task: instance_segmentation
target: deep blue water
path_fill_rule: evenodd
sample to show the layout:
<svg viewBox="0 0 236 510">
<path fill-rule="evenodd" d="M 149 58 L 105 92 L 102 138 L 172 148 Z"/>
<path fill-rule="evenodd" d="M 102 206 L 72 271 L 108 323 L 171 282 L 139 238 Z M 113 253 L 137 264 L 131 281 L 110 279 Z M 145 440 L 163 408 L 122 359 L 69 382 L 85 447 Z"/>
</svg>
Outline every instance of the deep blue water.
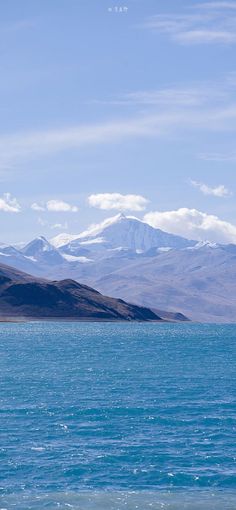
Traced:
<svg viewBox="0 0 236 510">
<path fill-rule="evenodd" d="M 0 509 L 65 509 L 98 510 L 139 509 L 236 510 L 236 325 L 159 324 L 43 323 L 25 324 L 0 324 L 0 488 L 2 496 Z"/>
</svg>

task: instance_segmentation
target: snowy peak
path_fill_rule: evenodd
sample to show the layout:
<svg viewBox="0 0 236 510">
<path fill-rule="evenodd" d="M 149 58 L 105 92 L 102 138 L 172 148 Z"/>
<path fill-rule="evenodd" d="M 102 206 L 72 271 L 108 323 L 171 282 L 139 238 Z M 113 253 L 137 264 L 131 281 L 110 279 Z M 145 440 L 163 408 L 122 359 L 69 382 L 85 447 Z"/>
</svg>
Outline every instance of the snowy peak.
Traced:
<svg viewBox="0 0 236 510">
<path fill-rule="evenodd" d="M 196 241 L 190 241 L 179 236 L 167 233 L 153 227 L 141 220 L 133 216 L 126 216 L 123 214 L 119 214 L 106 219 L 101 223 L 92 225 L 86 230 L 78 235 L 61 234 L 50 240 L 51 244 L 62 252 L 74 255 L 88 255 L 85 253 L 80 253 L 81 248 L 91 251 L 97 251 L 100 253 L 104 251 L 117 249 L 124 250 L 130 250 L 137 253 L 143 253 L 153 248 L 171 248 L 180 249 L 195 245 Z"/>
<path fill-rule="evenodd" d="M 125 222 L 131 218 L 132 217 L 127 217 L 123 214 L 119 214 L 109 218 L 105 219 L 104 221 L 99 224 L 95 224 L 90 227 L 85 231 L 81 233 L 78 237 L 79 239 L 83 239 L 92 238 L 103 235 L 107 230 L 108 229 L 116 227 L 118 225 L 124 226 Z M 142 221 L 136 218 L 132 218 L 136 220 L 141 222 Z"/>
<path fill-rule="evenodd" d="M 101 234 L 102 234 L 105 229 L 115 224 L 120 222 L 125 219 L 127 219 L 124 214 L 119 214 L 115 216 L 105 220 L 99 224 L 95 224 L 91 225 L 88 229 L 79 234 L 71 234 L 65 233 L 59 234 L 50 240 L 51 245 L 58 249 L 65 246 L 74 241 L 81 240 L 82 242 L 88 240 L 89 242 L 89 238 L 97 238 Z"/>
<path fill-rule="evenodd" d="M 120 254 L 129 252 L 135 254 L 140 254 L 150 252 L 150 250 L 159 250 L 182 249 L 196 245 L 196 241 L 191 241 L 179 236 L 167 233 L 151 226 L 135 216 L 126 216 L 122 213 L 106 219 L 100 223 L 91 225 L 88 229 L 79 234 L 72 234 L 64 233 L 52 238 L 49 243 L 44 237 L 39 237 L 35 239 L 24 248 L 22 252 L 25 256 L 32 257 L 37 260 L 43 256 L 45 258 L 46 253 L 56 254 L 65 260 L 70 260 L 64 256 L 85 257 L 94 259 L 95 254 L 99 257 L 111 257 L 113 253 L 119 251 Z"/>
<path fill-rule="evenodd" d="M 49 251 L 54 250 L 54 247 L 49 243 L 45 237 L 41 236 L 38 237 L 34 239 L 29 243 L 21 250 L 24 255 L 27 256 L 34 256 L 40 253 Z"/>
<path fill-rule="evenodd" d="M 119 214 L 115 216 L 107 219 L 101 223 L 96 225 L 92 225 L 89 229 L 80 234 L 77 238 L 70 242 L 71 247 L 77 245 L 89 247 L 93 246 L 93 248 L 98 247 L 106 249 L 114 249 L 121 248 L 131 250 L 138 253 L 147 251 L 153 248 L 182 248 L 194 245 L 195 241 L 189 241 L 181 237 L 166 233 L 149 225 L 143 221 L 133 216 L 126 216 L 123 214 Z"/>
<path fill-rule="evenodd" d="M 64 260 L 63 258 L 54 246 L 45 238 L 46 237 L 41 236 L 36 238 L 26 245 L 21 251 L 24 255 L 26 257 L 30 259 L 35 262 L 43 260 L 46 264 L 61 264 Z"/>
</svg>

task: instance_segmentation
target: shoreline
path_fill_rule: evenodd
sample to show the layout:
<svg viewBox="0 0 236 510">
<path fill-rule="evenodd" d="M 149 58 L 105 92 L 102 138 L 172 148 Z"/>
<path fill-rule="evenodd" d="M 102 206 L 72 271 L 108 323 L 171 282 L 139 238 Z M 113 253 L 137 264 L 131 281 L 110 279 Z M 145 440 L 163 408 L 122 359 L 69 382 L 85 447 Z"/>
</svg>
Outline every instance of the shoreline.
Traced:
<svg viewBox="0 0 236 510">
<path fill-rule="evenodd" d="M 21 317 L 17 318 L 11 317 L 0 317 L 0 324 L 20 324 L 40 322 L 45 323 L 49 322 L 68 323 L 109 323 L 113 324 L 116 323 L 129 324 L 133 323 L 138 324 L 169 324 L 194 325 L 215 325 L 219 326 L 230 325 L 236 325 L 236 321 L 232 322 L 227 321 L 227 322 L 210 322 L 194 321 L 188 320 L 188 321 L 160 319 L 162 320 L 126 320 L 108 319 L 90 318 L 92 319 L 84 318 L 68 318 L 52 317 L 48 318 L 42 317 Z"/>
<path fill-rule="evenodd" d="M 39 322 L 45 322 L 72 323 L 70 322 L 79 323 L 117 323 L 128 324 L 132 323 L 147 324 L 165 324 L 198 325 L 236 325 L 236 321 L 232 322 L 216 322 L 212 321 L 207 322 L 186 320 L 163 319 L 159 320 L 125 320 L 112 319 L 90 318 L 79 318 L 73 317 L 69 318 L 63 317 L 27 317 L 24 316 L 20 317 L 0 317 L 0 324 L 12 323 L 13 324 L 21 324 Z"/>
<path fill-rule="evenodd" d="M 16 323 L 39 322 L 88 322 L 111 323 L 146 323 L 144 324 L 153 323 L 157 323 L 162 324 L 160 323 L 182 322 L 180 321 L 175 321 L 163 319 L 159 320 L 125 320 L 113 319 L 91 318 L 80 318 L 72 317 L 70 318 L 64 317 L 17 317 L 0 317 L 0 323 Z"/>
</svg>

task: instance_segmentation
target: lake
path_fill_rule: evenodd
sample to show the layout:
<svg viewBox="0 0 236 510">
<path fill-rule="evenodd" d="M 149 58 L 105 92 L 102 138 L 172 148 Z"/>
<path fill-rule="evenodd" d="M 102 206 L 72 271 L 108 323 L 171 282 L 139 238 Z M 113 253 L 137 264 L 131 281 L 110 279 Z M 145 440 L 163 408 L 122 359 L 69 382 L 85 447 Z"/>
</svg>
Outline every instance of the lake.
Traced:
<svg viewBox="0 0 236 510">
<path fill-rule="evenodd" d="M 0 509 L 68 509 L 85 510 L 156 509 L 183 510 L 236 510 L 236 325 L 218 325 L 138 323 L 90 323 L 36 322 L 17 324 L 0 324 L 0 376 L 1 380 L 0 403 L 1 420 L 0 427 L 0 484 L 1 498 Z"/>
</svg>

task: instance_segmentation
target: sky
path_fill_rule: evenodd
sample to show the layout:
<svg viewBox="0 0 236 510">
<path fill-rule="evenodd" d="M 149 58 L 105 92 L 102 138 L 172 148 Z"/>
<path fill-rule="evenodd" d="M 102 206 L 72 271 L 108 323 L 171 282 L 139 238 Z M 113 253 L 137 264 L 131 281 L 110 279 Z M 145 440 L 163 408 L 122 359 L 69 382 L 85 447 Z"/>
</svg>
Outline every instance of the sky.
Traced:
<svg viewBox="0 0 236 510">
<path fill-rule="evenodd" d="M 154 0 L 28 0 L 1 2 L 0 39 L 0 210 L 1 242 L 15 244 L 44 234 L 49 239 L 62 232 L 79 233 L 90 225 L 120 212 L 143 219 L 153 226 L 194 239 L 236 243 L 235 197 L 236 193 L 236 1 Z"/>
</svg>

